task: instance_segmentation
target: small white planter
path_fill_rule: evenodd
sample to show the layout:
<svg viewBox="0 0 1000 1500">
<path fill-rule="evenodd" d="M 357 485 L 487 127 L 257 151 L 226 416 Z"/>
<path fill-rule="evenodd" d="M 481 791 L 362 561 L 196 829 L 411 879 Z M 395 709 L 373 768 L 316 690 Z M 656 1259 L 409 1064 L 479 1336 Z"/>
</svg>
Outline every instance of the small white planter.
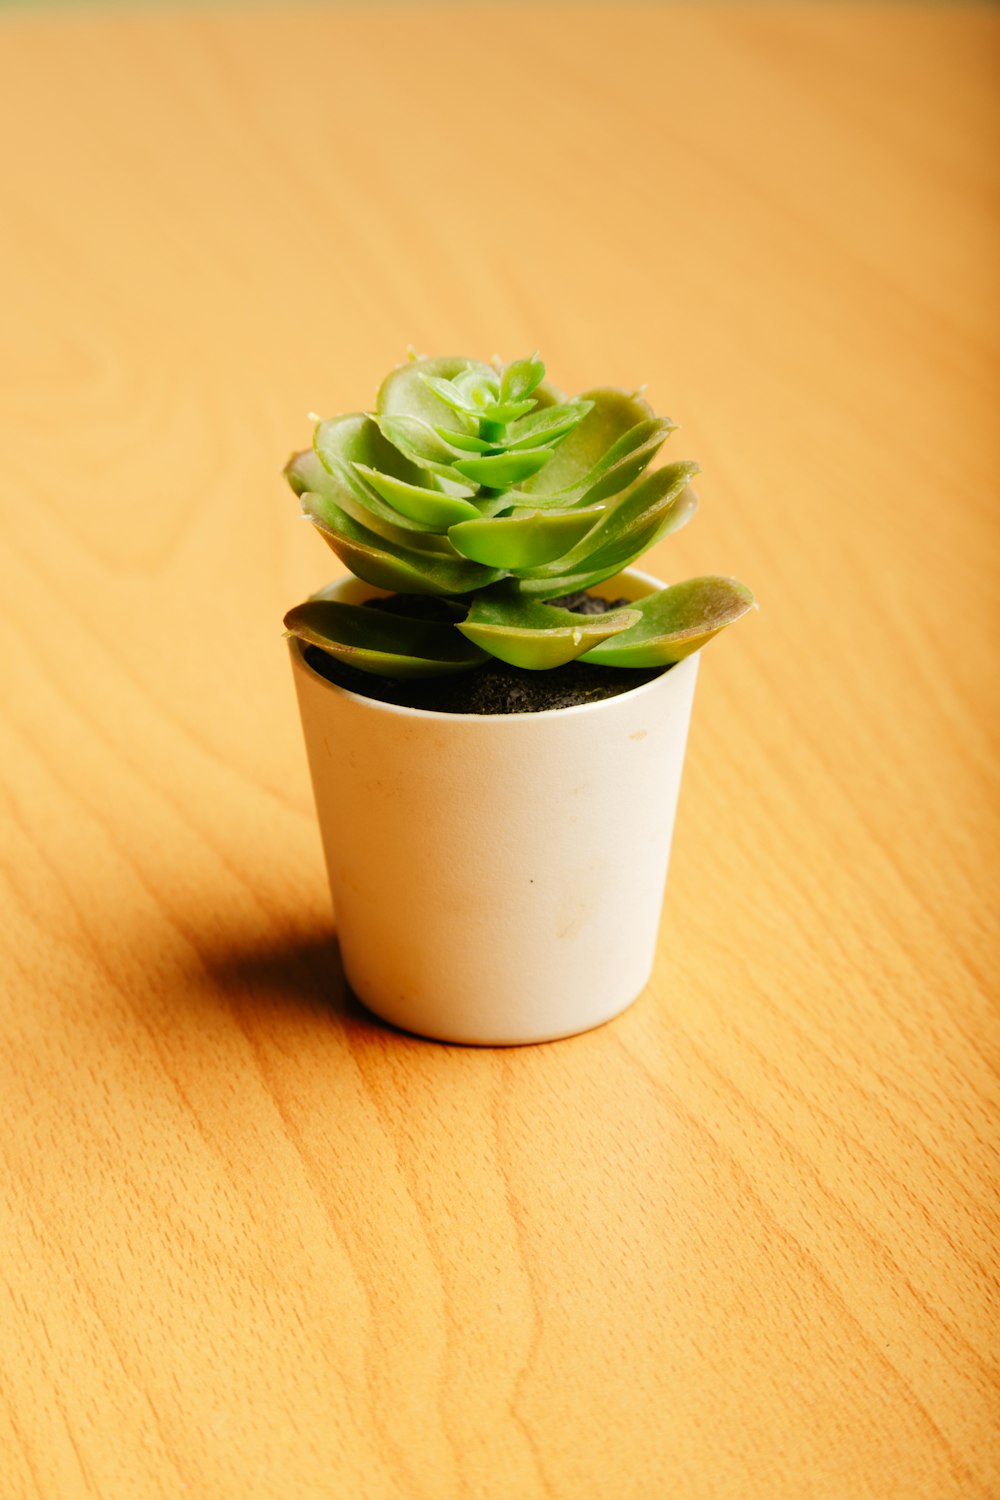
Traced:
<svg viewBox="0 0 1000 1500">
<path fill-rule="evenodd" d="M 643 686 L 597 703 L 539 713 L 489 716 L 439 713 L 385 704 L 341 689 L 312 671 L 293 637 L 291 656 L 346 975 L 354 994 L 377 1015 L 406 1030 L 449 1042 L 516 1045 L 560 1038 L 595 1027 L 621 1012 L 640 994 L 651 973 L 698 662 L 692 655 Z M 633 570 L 600 586 L 606 596 L 635 598 L 662 586 L 659 580 Z M 381 592 L 348 576 L 336 596 L 357 603 Z"/>
</svg>

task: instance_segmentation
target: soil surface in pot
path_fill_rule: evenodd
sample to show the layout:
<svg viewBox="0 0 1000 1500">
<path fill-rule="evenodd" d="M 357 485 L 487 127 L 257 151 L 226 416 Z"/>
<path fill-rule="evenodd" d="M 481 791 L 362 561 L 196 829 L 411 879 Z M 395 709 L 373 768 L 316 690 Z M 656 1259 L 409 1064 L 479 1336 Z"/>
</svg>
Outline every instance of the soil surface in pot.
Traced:
<svg viewBox="0 0 1000 1500">
<path fill-rule="evenodd" d="M 661 674 L 664 668 L 611 668 L 573 662 L 545 671 L 524 670 L 493 659 L 470 671 L 443 677 L 405 680 L 378 677 L 344 665 L 315 646 L 307 646 L 302 653 L 310 666 L 324 678 L 356 694 L 396 705 L 438 712 L 485 715 L 542 712 L 600 701 L 637 688 Z M 450 622 L 455 618 L 448 606 L 429 596 L 395 595 L 368 601 L 366 606 L 409 617 Z M 580 614 L 598 614 L 628 604 L 626 599 L 610 600 L 583 593 L 551 601 Z"/>
</svg>

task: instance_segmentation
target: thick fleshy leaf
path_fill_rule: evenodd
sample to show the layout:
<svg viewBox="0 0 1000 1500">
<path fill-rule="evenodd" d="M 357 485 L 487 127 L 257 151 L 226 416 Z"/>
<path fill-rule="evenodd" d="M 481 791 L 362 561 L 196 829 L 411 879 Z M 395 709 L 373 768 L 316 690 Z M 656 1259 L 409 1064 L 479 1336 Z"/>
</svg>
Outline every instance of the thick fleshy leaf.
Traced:
<svg viewBox="0 0 1000 1500">
<path fill-rule="evenodd" d="M 473 389 L 482 395 L 482 400 L 476 400 L 473 393 L 468 394 L 455 382 L 425 373 L 421 377 L 426 387 L 452 411 L 463 417 L 477 421 L 492 398 L 493 392 L 480 383 Z"/>
<path fill-rule="evenodd" d="M 479 454 L 499 451 L 496 443 L 489 441 L 471 433 L 460 433 L 437 426 L 433 430 L 437 435 L 456 449 L 466 452 Z"/>
<path fill-rule="evenodd" d="M 484 568 L 459 556 L 449 547 L 449 553 L 422 552 L 383 537 L 358 522 L 336 505 L 306 493 L 302 497 L 302 506 L 330 546 L 353 574 L 376 587 L 396 592 L 438 595 L 462 594 L 490 585 L 501 576 L 500 570 Z"/>
<path fill-rule="evenodd" d="M 480 595 L 474 602 L 467 617 L 455 628 L 490 654 L 513 665 L 532 670 L 552 669 L 574 659 L 615 634 L 628 628 L 640 618 L 631 607 L 596 616 L 584 616 L 522 597 L 513 585 L 503 584 Z"/>
<path fill-rule="evenodd" d="M 465 520 L 478 520 L 481 514 L 469 500 L 452 496 L 421 486 L 410 484 L 362 464 L 355 464 L 354 468 L 385 501 L 404 516 L 443 532 L 453 525 Z"/>
<path fill-rule="evenodd" d="M 324 476 L 316 476 L 315 465 L 310 465 L 306 480 L 298 492 L 308 489 L 328 497 L 359 522 L 391 540 L 419 546 L 434 545 L 414 539 L 413 533 L 439 531 L 444 528 L 426 525 L 418 518 L 404 515 L 387 503 L 359 478 L 355 465 L 361 464 L 387 476 L 388 481 L 422 485 L 438 483 L 388 442 L 370 416 L 363 414 L 350 415 L 320 423 L 314 436 L 314 453 L 321 462 Z"/>
<path fill-rule="evenodd" d="M 338 462 L 350 464 L 360 462 L 410 483 L 426 483 L 427 476 L 419 464 L 411 460 L 388 441 L 370 415 L 363 413 L 352 413 L 319 422 L 314 432 L 313 447 L 324 466 L 331 470 Z"/>
<path fill-rule="evenodd" d="M 486 408 L 480 416 L 484 427 L 493 428 L 500 428 L 524 416 L 533 410 L 536 404 L 533 398 L 518 402 L 498 402 Z"/>
<path fill-rule="evenodd" d="M 482 517 L 511 514 L 513 509 L 508 494 L 502 491 L 491 493 L 481 490 L 473 498 L 473 503 Z"/>
<path fill-rule="evenodd" d="M 680 529 L 691 519 L 698 507 L 697 495 L 688 486 L 671 498 L 666 497 L 637 522 L 584 559 L 583 566 L 590 569 L 600 568 L 603 576 L 609 576 L 607 569 L 611 567 L 615 571 L 628 567 L 647 551 L 667 536 Z"/>
<path fill-rule="evenodd" d="M 572 510 L 561 512 L 516 511 L 509 517 L 465 521 L 449 529 L 448 538 L 458 552 L 474 561 L 513 572 L 538 566 L 561 557 L 579 541 L 601 516 L 602 507 L 595 507 L 592 511 Z"/>
<path fill-rule="evenodd" d="M 583 486 L 580 503 L 588 505 L 621 492 L 641 474 L 656 455 L 665 440 L 677 427 L 667 419 L 655 418 L 634 426 L 615 443 L 587 476 Z"/>
<path fill-rule="evenodd" d="M 407 416 L 387 416 L 377 415 L 374 419 L 385 438 L 416 466 L 456 486 L 459 491 L 468 493 L 469 483 L 453 466 L 455 459 L 463 456 L 431 426 L 422 420 Z"/>
<path fill-rule="evenodd" d="M 380 386 L 376 400 L 376 413 L 383 416 L 405 416 L 418 419 L 427 424 L 465 427 L 464 419 L 450 413 L 425 382 L 424 376 L 449 380 L 469 369 L 496 379 L 495 374 L 488 365 L 467 358 L 443 356 L 410 360 L 391 371 Z"/>
<path fill-rule="evenodd" d="M 519 401 L 532 394 L 545 376 L 545 366 L 536 353 L 532 356 L 514 361 L 505 367 L 502 373 L 500 396 L 501 401 Z"/>
<path fill-rule="evenodd" d="M 538 407 L 548 407 L 553 405 L 564 404 L 567 400 L 566 393 L 544 378 L 531 394 L 533 399 Z"/>
<path fill-rule="evenodd" d="M 640 396 L 613 389 L 602 389 L 584 392 L 576 399 L 592 403 L 588 413 L 559 446 L 551 464 L 523 487 L 533 496 L 566 490 L 584 479 L 617 440 L 638 423 L 652 419 L 655 413 Z"/>
<path fill-rule="evenodd" d="M 550 598 L 592 587 L 628 567 L 655 544 L 687 523 L 697 508 L 697 497 L 690 488 L 686 487 L 673 497 L 665 496 L 632 526 L 590 552 L 590 535 L 574 552 L 574 563 L 565 558 L 550 566 L 540 568 L 522 576 L 519 582 L 523 592 L 536 597 Z"/>
<path fill-rule="evenodd" d="M 552 457 L 552 449 L 526 449 L 511 453 L 463 458 L 455 462 L 453 467 L 462 477 L 489 488 L 503 488 L 516 483 L 521 483 L 548 463 Z"/>
<path fill-rule="evenodd" d="M 697 464 L 681 462 L 665 466 L 648 475 L 629 490 L 609 501 L 598 521 L 572 551 L 559 561 L 559 570 L 563 571 L 563 564 L 586 563 L 591 556 L 614 546 L 624 545 L 626 551 L 634 545 L 643 549 L 652 543 L 639 539 L 651 535 L 663 516 L 699 470 Z"/>
<path fill-rule="evenodd" d="M 638 478 L 656 455 L 666 438 L 676 427 L 666 419 L 655 418 L 637 424 L 615 442 L 602 459 L 577 482 L 565 489 L 544 494 L 523 490 L 510 492 L 511 501 L 521 505 L 566 507 L 574 504 L 589 505 L 621 492 Z"/>
<path fill-rule="evenodd" d="M 598 665 L 630 667 L 649 667 L 674 663 L 700 649 L 720 631 L 746 614 L 756 604 L 752 592 L 735 579 L 724 577 L 703 577 L 676 584 L 636 601 L 632 607 L 639 611 L 640 619 L 627 630 L 587 652 L 583 659 Z"/>
<path fill-rule="evenodd" d="M 400 545 L 421 550 L 447 551 L 450 546 L 440 532 L 402 515 L 366 484 L 350 465 L 339 460 L 331 460 L 330 470 L 321 464 L 315 452 L 301 455 L 289 477 L 300 495 L 310 493 L 312 498 L 306 513 L 309 518 L 334 529 L 337 510 L 342 510 L 361 525 Z"/>
<path fill-rule="evenodd" d="M 406 619 L 382 611 L 324 599 L 313 599 L 294 607 L 284 618 L 285 629 L 308 643 L 317 646 L 342 663 L 374 675 L 396 678 L 413 678 L 439 676 L 470 670 L 487 659 L 487 654 L 449 624 Z"/>
<path fill-rule="evenodd" d="M 591 408 L 589 403 L 581 401 L 536 410 L 510 425 L 504 436 L 504 446 L 510 450 L 544 445 L 553 445 L 568 434 L 587 414 Z"/>
<path fill-rule="evenodd" d="M 454 378 L 455 386 L 467 400 L 471 401 L 475 411 L 481 413 L 487 407 L 495 403 L 500 398 L 500 381 L 497 373 L 492 367 L 471 362 L 469 366 Z"/>
<path fill-rule="evenodd" d="M 322 464 L 314 450 L 308 449 L 291 455 L 284 468 L 283 473 L 297 497 L 310 490 L 317 490 L 322 492 L 330 479 L 329 473 Z"/>
</svg>

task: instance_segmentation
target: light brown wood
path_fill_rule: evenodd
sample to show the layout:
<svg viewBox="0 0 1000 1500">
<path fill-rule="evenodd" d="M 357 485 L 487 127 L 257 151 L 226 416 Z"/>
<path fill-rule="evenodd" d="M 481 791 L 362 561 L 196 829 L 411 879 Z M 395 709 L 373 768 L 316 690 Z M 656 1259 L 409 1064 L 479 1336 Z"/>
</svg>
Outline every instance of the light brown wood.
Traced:
<svg viewBox="0 0 1000 1500">
<path fill-rule="evenodd" d="M 995 378 L 996 12 L 956 8 L 747 8 L 6 13 L 0 31 L 5 302 L 0 420 L 3 835 L 1 1440 L 5 1497 L 238 1500 L 507 1500 L 939 1500 L 1000 1494 L 995 1402 L 995 895 Z M 672 452 L 702 461 L 700 518 L 650 559 L 666 577 L 730 571 L 754 585 L 764 608 L 705 655 L 655 983 L 618 1023 L 565 1044 L 509 1052 L 437 1047 L 383 1030 L 344 995 L 279 617 L 334 568 L 284 492 L 278 469 L 309 429 L 305 412 L 362 406 L 410 341 L 422 350 L 514 355 L 539 347 L 561 385 L 649 382 L 651 400 L 683 423 Z"/>
</svg>

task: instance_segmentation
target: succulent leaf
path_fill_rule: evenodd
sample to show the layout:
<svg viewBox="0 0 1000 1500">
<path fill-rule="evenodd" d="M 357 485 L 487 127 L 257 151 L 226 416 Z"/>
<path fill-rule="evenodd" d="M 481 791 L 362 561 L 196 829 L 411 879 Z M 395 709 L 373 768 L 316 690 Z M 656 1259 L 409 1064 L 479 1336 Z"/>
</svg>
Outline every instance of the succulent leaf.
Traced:
<svg viewBox="0 0 1000 1500">
<path fill-rule="evenodd" d="M 455 628 L 490 654 L 510 664 L 531 670 L 544 670 L 565 664 L 636 623 L 640 617 L 632 607 L 596 616 L 585 616 L 525 598 L 511 584 L 502 584 L 479 595 L 473 604 L 466 619 Z"/>
<path fill-rule="evenodd" d="M 464 520 L 477 520 L 481 516 L 476 506 L 467 499 L 452 496 L 398 479 L 362 464 L 355 463 L 354 468 L 386 502 L 402 515 L 440 531 Z"/>
<path fill-rule="evenodd" d="M 491 488 L 503 488 L 522 481 L 539 471 L 552 457 L 552 449 L 538 448 L 500 454 L 461 458 L 452 466 L 459 475 L 476 483 Z"/>
<path fill-rule="evenodd" d="M 564 392 L 544 378 L 532 392 L 532 398 L 537 406 L 546 407 L 565 403 L 567 398 Z"/>
<path fill-rule="evenodd" d="M 648 548 L 685 524 L 697 509 L 697 498 L 690 489 L 685 489 L 638 535 L 631 533 L 624 538 L 608 544 L 570 567 L 571 571 L 560 571 L 568 565 L 561 558 L 558 573 L 555 565 L 523 574 L 519 579 L 519 586 L 525 594 L 548 599 L 592 588 L 631 565 Z"/>
<path fill-rule="evenodd" d="M 525 489 L 533 495 L 544 494 L 567 489 L 582 480 L 605 455 L 609 447 L 637 423 L 653 419 L 654 413 L 641 397 L 616 390 L 603 388 L 586 392 L 576 399 L 589 402 L 591 409 L 560 445 L 551 464 L 547 466 L 544 472 L 526 484 Z"/>
<path fill-rule="evenodd" d="M 389 505 L 346 463 L 335 461 L 332 472 L 321 465 L 313 452 L 307 456 L 314 461 L 316 472 L 303 473 L 300 468 L 296 483 L 302 483 L 307 477 L 310 482 L 298 491 L 302 499 L 304 514 L 321 525 L 334 526 L 338 508 L 346 513 L 361 525 L 401 545 L 431 551 L 447 550 L 447 543 L 438 530 L 406 517 Z"/>
<path fill-rule="evenodd" d="M 426 422 L 410 416 L 389 416 L 377 415 L 375 420 L 380 430 L 389 443 L 416 467 L 455 485 L 464 493 L 468 493 L 469 483 L 453 468 L 453 461 L 463 455 Z"/>
<path fill-rule="evenodd" d="M 590 403 L 582 401 L 537 410 L 510 424 L 503 438 L 504 446 L 509 449 L 520 449 L 543 444 L 553 445 L 565 437 L 587 414 L 591 407 Z"/>
<path fill-rule="evenodd" d="M 655 471 L 608 503 L 594 526 L 585 534 L 584 538 L 548 568 L 562 572 L 568 566 L 569 570 L 604 552 L 627 555 L 631 560 L 653 543 L 645 538 L 653 533 L 686 489 L 688 482 L 699 470 L 695 463 L 674 463 Z M 683 519 L 688 520 L 698 503 L 689 491 L 689 498 Z M 680 525 L 680 513 L 675 514 Z"/>
<path fill-rule="evenodd" d="M 500 382 L 496 373 L 491 367 L 471 364 L 454 378 L 455 386 L 465 398 L 471 401 L 473 410 L 477 415 L 481 415 L 499 399 Z"/>
<path fill-rule="evenodd" d="M 723 577 L 703 577 L 672 585 L 634 602 L 640 618 L 632 627 L 589 651 L 584 659 L 599 665 L 630 667 L 652 667 L 674 663 L 700 649 L 720 631 L 746 614 L 756 604 L 752 592 L 735 579 Z"/>
<path fill-rule="evenodd" d="M 469 370 L 496 381 L 495 372 L 485 363 L 460 357 L 437 357 L 410 361 L 393 369 L 381 384 L 376 400 L 376 413 L 381 416 L 401 416 L 415 418 L 427 424 L 464 427 L 465 423 L 456 413 L 448 420 L 448 410 L 426 382 L 427 377 L 449 381 Z"/>
<path fill-rule="evenodd" d="M 486 409 L 481 415 L 486 420 L 501 427 L 522 417 L 533 410 L 536 404 L 533 398 L 518 402 L 507 401 L 495 403 Z"/>
<path fill-rule="evenodd" d="M 502 373 L 500 392 L 500 401 L 519 401 L 533 393 L 542 381 L 545 374 L 545 367 L 537 353 L 531 357 L 517 360 L 506 366 Z"/>
<path fill-rule="evenodd" d="M 483 411 L 484 402 L 476 402 L 471 395 L 467 395 L 456 382 L 422 372 L 421 377 L 426 387 L 453 411 L 461 416 L 470 417 L 478 421 Z"/>
<path fill-rule="evenodd" d="M 432 429 L 436 434 L 456 449 L 471 453 L 485 453 L 501 451 L 496 444 L 471 433 L 465 433 L 453 432 L 439 426 Z"/>
<path fill-rule="evenodd" d="M 411 483 L 426 483 L 426 476 L 420 465 L 407 457 L 386 438 L 370 415 L 363 413 L 352 413 L 319 422 L 314 433 L 313 448 L 326 468 L 332 472 L 338 462 L 360 462 Z"/>
<path fill-rule="evenodd" d="M 601 506 L 589 511 L 576 509 L 562 512 L 515 511 L 507 517 L 466 521 L 449 528 L 448 536 L 453 546 L 464 556 L 482 564 L 515 572 L 536 567 L 561 557 L 591 529 L 602 513 Z"/>
<path fill-rule="evenodd" d="M 574 504 L 589 505 L 624 490 L 645 470 L 675 426 L 665 419 L 652 419 L 635 425 L 618 439 L 599 462 L 585 475 L 574 484 L 564 489 L 545 494 L 524 491 L 510 492 L 511 501 L 522 505 L 567 507 Z"/>
<path fill-rule="evenodd" d="M 629 485 L 641 474 L 656 455 L 666 439 L 677 428 L 667 419 L 657 418 L 634 425 L 616 442 L 585 478 L 580 503 L 590 504 L 619 492 Z"/>
<path fill-rule="evenodd" d="M 386 440 L 373 420 L 365 414 L 350 415 L 320 423 L 314 437 L 313 462 L 306 464 L 302 454 L 296 467 L 288 471 L 289 480 L 300 495 L 307 489 L 333 501 L 357 521 L 391 540 L 440 549 L 436 540 L 419 542 L 405 533 L 442 531 L 440 526 L 426 524 L 417 516 L 402 514 L 361 480 L 357 471 L 359 465 L 384 476 L 386 483 L 419 483 L 428 479 L 426 472 L 404 456 Z"/>
<path fill-rule="evenodd" d="M 324 491 L 330 476 L 313 449 L 308 449 L 292 454 L 286 464 L 283 473 L 294 493 L 299 496 L 310 490 Z"/>
<path fill-rule="evenodd" d="M 451 555 L 419 551 L 383 537 L 356 521 L 340 508 L 325 501 L 322 507 L 308 508 L 312 497 L 307 494 L 302 497 L 303 506 L 329 545 L 356 577 L 388 591 L 418 594 L 445 595 L 463 594 L 488 586 L 501 576 L 500 570 L 484 568 L 461 557 L 449 547 Z"/>
<path fill-rule="evenodd" d="M 283 620 L 286 630 L 308 643 L 317 646 L 342 663 L 372 674 L 397 678 L 414 678 L 443 675 L 470 670 L 487 659 L 487 654 L 448 623 L 428 622 L 404 618 L 373 609 L 317 598 L 305 602 L 290 610 Z"/>
</svg>

